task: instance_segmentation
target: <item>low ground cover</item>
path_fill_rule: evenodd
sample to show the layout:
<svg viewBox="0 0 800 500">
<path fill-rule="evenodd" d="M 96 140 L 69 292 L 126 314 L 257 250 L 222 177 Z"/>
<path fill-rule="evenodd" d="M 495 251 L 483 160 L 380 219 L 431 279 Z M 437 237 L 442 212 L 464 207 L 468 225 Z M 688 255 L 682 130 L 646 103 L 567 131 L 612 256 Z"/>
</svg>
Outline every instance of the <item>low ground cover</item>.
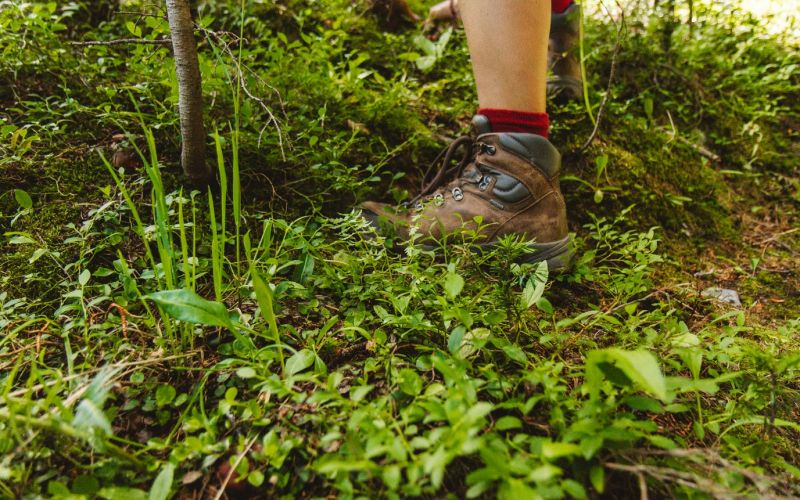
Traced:
<svg viewBox="0 0 800 500">
<path fill-rule="evenodd" d="M 627 12 L 622 31 L 598 4 L 586 21 L 585 53 L 589 79 L 588 103 L 552 107 L 553 140 L 565 154 L 564 187 L 579 256 L 569 273 L 548 277 L 545 267 L 510 265 L 524 250 L 524 242 L 510 240 L 491 254 L 473 254 L 468 233 L 444 242 L 435 252 L 364 236 L 364 224 L 349 208 L 367 198 L 403 201 L 444 141 L 466 131 L 476 104 L 463 34 L 450 26 L 385 32 L 364 2 L 200 2 L 198 15 L 210 153 L 223 182 L 214 190 L 186 186 L 179 173 L 175 83 L 169 51 L 159 44 L 69 45 L 69 41 L 168 37 L 162 13 L 149 3 L 127 2 L 119 14 L 91 12 L 84 3 L 0 2 L 0 119 L 0 331 L 0 492 L 7 497 L 329 496 L 362 497 L 499 495 L 508 498 L 654 495 L 688 497 L 799 495 L 800 463 L 800 260 L 798 148 L 800 78 L 797 40 L 767 32 L 761 19 L 695 1 L 694 22 L 669 26 L 641 4 Z M 712 288 L 736 290 L 742 305 L 733 307 L 707 295 Z M 586 150 L 581 149 L 599 117 L 600 133 Z M 608 87 L 615 43 L 620 45 L 615 77 Z M 596 113 L 607 87 L 611 91 L 601 118 Z"/>
</svg>

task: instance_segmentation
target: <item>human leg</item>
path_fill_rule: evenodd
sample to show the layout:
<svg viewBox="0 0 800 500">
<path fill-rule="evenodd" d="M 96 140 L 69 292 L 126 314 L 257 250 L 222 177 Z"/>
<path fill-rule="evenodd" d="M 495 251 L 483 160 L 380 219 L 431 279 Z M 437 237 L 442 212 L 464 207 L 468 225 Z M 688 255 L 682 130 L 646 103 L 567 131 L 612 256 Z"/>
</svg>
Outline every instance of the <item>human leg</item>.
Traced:
<svg viewBox="0 0 800 500">
<path fill-rule="evenodd" d="M 551 19 L 547 66 L 552 75 L 547 80 L 547 95 L 560 100 L 579 100 L 582 96 L 582 72 L 575 52 L 579 36 L 580 6 L 573 0 L 551 0 Z M 428 19 L 432 21 L 452 20 L 459 15 L 459 0 L 445 0 L 430 8 Z"/>
<path fill-rule="evenodd" d="M 545 112 L 546 101 L 545 86 L 547 71 L 547 47 L 549 30 L 550 0 L 495 0 L 490 2 L 478 0 L 466 0 L 461 2 L 460 9 L 470 53 L 480 108 L 503 109 L 539 113 Z"/>
</svg>

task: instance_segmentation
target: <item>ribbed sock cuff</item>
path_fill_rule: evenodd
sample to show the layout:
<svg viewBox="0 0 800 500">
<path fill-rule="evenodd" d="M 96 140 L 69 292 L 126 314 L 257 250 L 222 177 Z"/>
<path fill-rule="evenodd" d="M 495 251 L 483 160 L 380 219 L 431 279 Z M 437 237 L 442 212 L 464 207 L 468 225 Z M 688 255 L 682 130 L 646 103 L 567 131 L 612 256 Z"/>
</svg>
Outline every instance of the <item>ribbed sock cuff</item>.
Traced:
<svg viewBox="0 0 800 500">
<path fill-rule="evenodd" d="M 551 0 L 551 8 L 552 12 L 557 13 L 562 13 L 574 3 L 574 0 Z"/>
<path fill-rule="evenodd" d="M 548 138 L 549 121 L 549 117 L 547 113 L 533 113 L 521 111 L 489 108 L 480 108 L 477 113 L 486 116 L 490 123 L 493 132 L 513 132 L 530 133 L 542 136 Z"/>
</svg>

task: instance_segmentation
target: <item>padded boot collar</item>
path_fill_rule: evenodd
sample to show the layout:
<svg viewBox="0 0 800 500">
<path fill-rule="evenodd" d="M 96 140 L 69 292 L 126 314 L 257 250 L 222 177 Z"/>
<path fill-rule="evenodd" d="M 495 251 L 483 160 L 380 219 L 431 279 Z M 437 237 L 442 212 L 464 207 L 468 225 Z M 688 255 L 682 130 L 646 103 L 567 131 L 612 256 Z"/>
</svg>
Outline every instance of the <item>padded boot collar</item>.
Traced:
<svg viewBox="0 0 800 500">
<path fill-rule="evenodd" d="M 538 135 L 525 133 L 510 133 L 489 133 L 478 136 L 477 142 L 486 141 L 496 143 L 505 150 L 521 157 L 536 166 L 549 178 L 555 177 L 560 173 L 561 155 L 548 139 Z"/>
</svg>

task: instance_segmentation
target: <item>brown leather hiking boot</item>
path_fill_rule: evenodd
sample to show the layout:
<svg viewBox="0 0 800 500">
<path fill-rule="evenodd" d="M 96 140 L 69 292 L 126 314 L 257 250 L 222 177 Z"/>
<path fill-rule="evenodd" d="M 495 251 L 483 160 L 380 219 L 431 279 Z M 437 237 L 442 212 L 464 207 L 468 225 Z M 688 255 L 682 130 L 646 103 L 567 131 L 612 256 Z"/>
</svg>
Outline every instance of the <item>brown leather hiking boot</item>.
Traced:
<svg viewBox="0 0 800 500">
<path fill-rule="evenodd" d="M 401 238 L 408 239 L 417 234 L 421 244 L 432 247 L 436 241 L 464 230 L 478 231 L 477 244 L 484 249 L 492 248 L 502 236 L 517 235 L 531 241 L 532 251 L 523 261 L 532 263 L 546 260 L 551 271 L 566 269 L 573 254 L 567 226 L 565 203 L 559 187 L 560 155 L 554 146 L 544 137 L 523 133 L 490 133 L 488 119 L 479 114 L 473 120 L 478 138 L 462 137 L 453 142 L 437 160 L 444 158 L 438 173 L 406 207 L 393 207 L 383 203 L 365 202 L 361 207 L 363 216 L 380 230 L 386 223 L 391 226 Z M 457 167 L 447 168 L 456 151 L 462 147 L 466 149 L 464 157 Z"/>
<path fill-rule="evenodd" d="M 554 74 L 547 79 L 547 94 L 557 99 L 572 100 L 578 100 L 582 98 L 583 93 L 581 68 L 575 52 L 579 40 L 580 18 L 580 5 L 574 2 L 562 14 L 555 13 L 551 14 L 550 36 L 548 50 L 548 67 Z"/>
</svg>

